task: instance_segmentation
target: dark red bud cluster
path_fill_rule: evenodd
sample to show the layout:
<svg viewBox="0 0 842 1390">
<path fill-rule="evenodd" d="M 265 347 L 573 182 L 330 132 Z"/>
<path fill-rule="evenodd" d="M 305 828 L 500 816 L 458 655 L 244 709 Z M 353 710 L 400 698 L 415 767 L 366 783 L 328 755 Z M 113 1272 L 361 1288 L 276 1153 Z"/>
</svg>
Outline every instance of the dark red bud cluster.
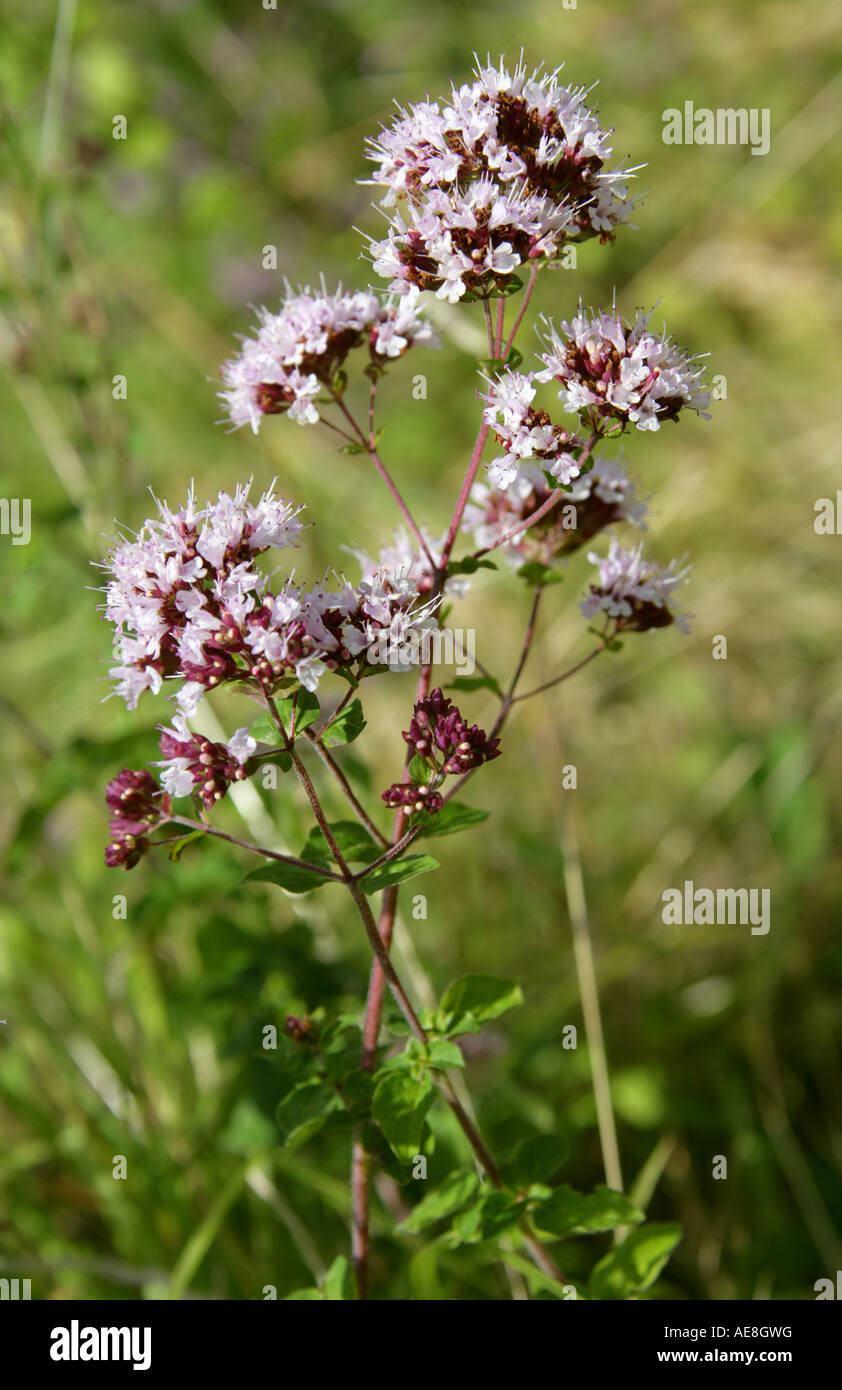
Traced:
<svg viewBox="0 0 842 1390">
<path fill-rule="evenodd" d="M 441 689 L 436 689 L 425 699 L 416 704 L 410 727 L 402 736 L 416 754 L 425 759 L 434 771 L 450 775 L 459 775 L 499 756 L 499 739 L 488 737 L 487 733 L 476 725 L 469 726 L 459 710 L 443 693 Z"/>
<path fill-rule="evenodd" d="M 149 772 L 124 769 L 106 787 L 106 805 L 114 813 L 109 822 L 110 840 L 105 852 L 105 862 L 110 867 L 133 868 L 150 848 L 145 835 L 160 822 L 165 811 L 162 805 L 162 792 Z"/>
<path fill-rule="evenodd" d="M 295 1041 L 301 1043 L 310 1040 L 309 1037 L 312 1025 L 310 1018 L 305 1015 L 302 1019 L 290 1014 L 285 1018 L 285 1032 Z"/>
<path fill-rule="evenodd" d="M 428 785 L 411 782 L 395 783 L 381 795 L 387 806 L 394 808 L 402 806 L 414 812 L 425 812 L 432 815 L 440 810 L 443 804 L 443 798 Z"/>
<path fill-rule="evenodd" d="M 461 775 L 499 756 L 499 738 L 492 738 L 476 725 L 469 726 L 460 711 L 438 688 L 416 703 L 409 729 L 402 734 L 413 755 L 423 759 L 433 775 L 429 786 L 415 779 L 393 784 L 381 796 L 389 807 L 404 807 L 410 811 L 434 814 L 442 808 L 443 799 L 436 787 L 444 776 Z"/>
</svg>

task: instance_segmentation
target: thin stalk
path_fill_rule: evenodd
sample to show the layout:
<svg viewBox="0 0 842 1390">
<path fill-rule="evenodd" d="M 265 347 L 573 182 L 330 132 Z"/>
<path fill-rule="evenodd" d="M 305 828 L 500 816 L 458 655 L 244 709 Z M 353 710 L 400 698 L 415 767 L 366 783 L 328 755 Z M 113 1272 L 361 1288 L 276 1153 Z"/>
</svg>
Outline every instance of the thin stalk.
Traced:
<svg viewBox="0 0 842 1390">
<path fill-rule="evenodd" d="M 540 266 L 534 260 L 531 266 L 529 279 L 520 308 L 516 317 L 510 334 L 499 356 L 505 361 L 513 345 L 535 287 Z"/>
<path fill-rule="evenodd" d="M 348 689 L 332 714 L 321 727 L 318 732 L 318 737 L 321 739 L 343 711 L 355 693 L 355 686 L 349 685 Z"/>
<path fill-rule="evenodd" d="M 341 882 L 340 876 L 321 866 L 256 845 L 222 831 L 204 822 L 181 816 L 169 816 L 170 822 L 184 826 L 221 839 L 238 847 L 263 857 L 318 874 L 329 880 Z M 159 845 L 170 841 L 159 841 Z"/>
<path fill-rule="evenodd" d="M 494 357 L 498 359 L 502 356 L 502 348 L 504 332 L 506 299 L 501 295 L 498 300 L 495 337 L 494 340 Z"/>
<path fill-rule="evenodd" d="M 370 1212 L 370 1159 L 359 1135 L 355 1134 L 352 1147 L 351 1174 L 351 1192 L 352 1226 L 351 1234 L 352 1260 L 358 1299 L 365 1300 L 368 1294 L 368 1270 L 370 1239 L 369 1234 Z"/>
<path fill-rule="evenodd" d="M 354 432 L 360 445 L 369 455 L 379 476 L 384 483 L 404 518 L 416 542 L 433 570 L 436 566 L 419 527 L 401 492 L 379 455 L 376 446 L 373 424 L 373 404 L 369 409 L 369 433 L 367 437 L 347 407 L 341 395 L 330 386 L 330 394 Z M 372 383 L 372 395 L 376 388 Z"/>
<path fill-rule="evenodd" d="M 616 1191 L 623 1192 L 623 1180 L 615 1120 L 611 1098 L 609 1074 L 582 871 L 572 810 L 566 810 L 562 817 L 561 846 L 564 880 L 573 941 L 574 957 L 589 1053 L 604 1171 L 607 1185 Z"/>
<path fill-rule="evenodd" d="M 485 297 L 482 301 L 488 342 L 489 356 L 494 358 L 495 339 L 489 300 Z"/>
<path fill-rule="evenodd" d="M 441 570 L 445 570 L 451 554 L 478 469 L 482 454 L 491 427 L 483 418 L 479 429 L 453 513 L 442 553 Z"/>
<path fill-rule="evenodd" d="M 40 171 L 49 170 L 56 153 L 70 68 L 72 42 L 76 11 L 76 0 L 59 0 L 51 52 L 44 111 L 40 135 L 39 166 Z"/>
<path fill-rule="evenodd" d="M 603 643 L 595 648 L 584 658 L 560 675 L 520 695 L 513 697 L 512 703 L 528 699 L 559 684 L 568 679 L 586 666 L 596 657 L 608 648 L 608 638 Z"/>
<path fill-rule="evenodd" d="M 374 839 L 384 848 L 389 848 L 389 842 L 372 820 L 357 798 L 340 766 L 321 742 L 321 735 L 314 734 L 311 729 L 306 729 L 305 736 L 315 749 L 317 754 L 336 780 L 349 804 L 360 822 Z"/>
<path fill-rule="evenodd" d="M 362 879 L 376 869 L 400 856 L 403 852 L 417 837 L 420 833 L 422 827 L 414 827 L 405 833 L 400 840 L 388 846 L 385 852 L 372 862 L 366 865 L 364 869 L 353 876 L 357 880 Z"/>
</svg>

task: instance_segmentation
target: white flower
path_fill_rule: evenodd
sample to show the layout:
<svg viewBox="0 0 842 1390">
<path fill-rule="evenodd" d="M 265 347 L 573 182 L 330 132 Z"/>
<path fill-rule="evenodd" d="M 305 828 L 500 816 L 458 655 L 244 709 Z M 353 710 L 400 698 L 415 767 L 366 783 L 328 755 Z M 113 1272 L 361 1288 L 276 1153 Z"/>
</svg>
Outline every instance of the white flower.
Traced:
<svg viewBox="0 0 842 1390">
<path fill-rule="evenodd" d="M 196 782 L 190 769 L 189 759 L 184 758 L 176 758 L 165 764 L 158 764 L 164 768 L 161 774 L 161 782 L 164 788 L 174 800 L 191 794 Z"/>
<path fill-rule="evenodd" d="M 257 741 L 250 735 L 247 727 L 239 727 L 227 742 L 226 747 L 236 761 L 242 766 L 255 753 L 257 746 Z"/>
<path fill-rule="evenodd" d="M 296 675 L 302 686 L 311 693 L 316 691 L 320 677 L 327 672 L 328 668 L 316 657 L 310 656 L 297 662 L 295 668 Z"/>
</svg>

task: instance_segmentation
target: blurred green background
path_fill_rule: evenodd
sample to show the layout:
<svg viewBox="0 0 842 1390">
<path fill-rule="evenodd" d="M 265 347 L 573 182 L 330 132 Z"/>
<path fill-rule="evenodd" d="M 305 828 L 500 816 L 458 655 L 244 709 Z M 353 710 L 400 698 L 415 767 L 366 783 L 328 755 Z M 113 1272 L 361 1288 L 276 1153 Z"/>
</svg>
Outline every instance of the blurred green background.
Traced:
<svg viewBox="0 0 842 1390">
<path fill-rule="evenodd" d="M 481 1035 L 467 1077 L 492 1148 L 544 1129 L 569 1134 L 568 1182 L 586 1189 L 603 1178 L 564 884 L 581 866 L 596 961 L 624 1173 L 657 1220 L 680 1220 L 686 1234 L 658 1287 L 664 1299 L 813 1298 L 813 1282 L 842 1268 L 840 945 L 840 538 L 813 532 L 813 502 L 838 488 L 842 84 L 838 20 L 833 4 L 580 1 L 579 5 L 376 1 L 262 5 L 161 0 L 144 5 L 7 0 L 0 46 L 3 140 L 0 495 L 32 498 L 31 544 L 0 538 L 3 895 L 0 939 L 0 1272 L 32 1277 L 34 1297 L 258 1297 L 312 1283 L 348 1241 L 346 1158 L 342 1143 L 280 1153 L 274 1140 L 275 1077 L 255 1053 L 262 1027 L 290 1009 L 356 1007 L 367 982 L 368 948 L 341 894 L 292 900 L 269 888 L 240 889 L 245 857 L 205 844 L 174 866 L 155 858 L 126 877 L 104 869 L 104 782 L 153 756 L 166 701 L 145 698 L 135 715 L 102 698 L 111 642 L 92 590 L 114 516 L 136 527 L 148 513 L 147 486 L 176 503 L 193 477 L 203 497 L 251 475 L 307 503 L 312 520 L 297 570 L 314 578 L 351 542 L 374 550 L 394 526 L 388 498 L 359 458 L 337 456 L 326 433 L 268 419 L 258 439 L 219 427 L 213 380 L 259 302 L 276 303 L 282 280 L 368 283 L 357 232 L 381 227 L 365 186 L 364 141 L 399 101 L 437 95 L 470 74 L 473 50 L 565 65 L 569 82 L 594 83 L 618 153 L 645 165 L 637 230 L 580 249 L 578 269 L 541 277 L 537 309 L 563 318 L 577 303 L 647 304 L 728 383 L 712 417 L 625 441 L 625 458 L 652 506 L 650 544 L 660 559 L 691 551 L 693 631 L 634 638 L 558 691 L 520 707 L 494 770 L 475 780 L 469 800 L 493 812 L 480 832 L 440 842 L 442 869 L 424 882 L 430 910 L 398 955 L 421 1003 L 465 970 L 516 976 L 528 1005 Z M 475 356 L 484 352 L 479 305 L 438 310 L 445 351 L 414 356 L 384 383 L 384 456 L 434 533 L 443 527 L 476 425 Z M 379 1297 L 506 1298 L 510 1289 L 468 1250 L 432 1265 L 375 1199 L 372 1279 Z M 688 877 L 698 885 L 770 887 L 773 929 L 662 926 L 659 895 Z M 661 112 L 690 98 L 698 106 L 771 108 L 772 151 L 663 145 Z M 512 667 L 527 601 L 518 581 L 487 571 L 452 621 L 479 629 L 478 653 L 502 679 Z M 371 765 L 373 796 L 398 773 L 414 677 L 394 677 L 369 694 L 369 727 L 351 752 Z M 588 649 L 576 604 L 587 567 L 580 559 L 550 595 L 529 676 L 546 680 Z M 252 792 L 222 816 L 230 829 L 297 839 L 304 813 L 285 783 L 283 793 Z M 439 1113 L 431 1181 L 449 1170 L 460 1143 Z M 568 1278 L 593 1261 L 582 1241 L 563 1251 Z M 494 697 L 483 691 L 464 702 L 482 724 L 493 719 Z M 213 712 L 230 729 L 240 710 L 222 697 Z M 561 789 L 561 764 L 577 764 L 579 790 Z M 412 400 L 411 376 L 427 373 L 428 399 Z M 580 1028 L 578 1052 L 560 1046 L 566 1023 Z M 714 635 L 728 636 L 728 661 L 712 660 Z M 715 1154 L 728 1156 L 728 1181 L 712 1180 Z M 265 245 L 278 246 L 278 271 L 261 268 Z M 113 1180 L 113 1155 L 127 1156 L 128 1180 Z M 113 918 L 113 894 L 127 894 L 127 920 Z M 111 139 L 114 115 L 126 116 L 128 139 Z M 112 399 L 114 375 L 127 377 L 127 400 Z"/>
</svg>

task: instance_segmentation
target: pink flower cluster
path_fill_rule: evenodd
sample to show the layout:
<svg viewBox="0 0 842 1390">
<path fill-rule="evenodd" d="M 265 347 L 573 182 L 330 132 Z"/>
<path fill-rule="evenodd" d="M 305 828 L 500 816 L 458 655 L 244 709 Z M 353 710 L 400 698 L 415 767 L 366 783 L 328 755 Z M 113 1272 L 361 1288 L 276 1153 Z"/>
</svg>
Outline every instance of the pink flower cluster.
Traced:
<svg viewBox="0 0 842 1390">
<path fill-rule="evenodd" d="M 223 797 L 232 782 L 245 780 L 249 774 L 245 765 L 257 750 L 257 742 L 245 727 L 239 728 L 227 743 L 215 743 L 190 731 L 183 715 L 175 715 L 172 727 L 161 729 L 160 748 L 163 758 L 157 765 L 162 768 L 161 782 L 168 795 L 175 799 L 196 793 L 208 809 Z"/>
<path fill-rule="evenodd" d="M 551 327 L 541 358 L 545 369 L 537 374 L 537 381 L 556 381 L 562 389 L 557 393 L 565 408 L 596 426 L 615 419 L 623 429 L 631 422 L 640 430 L 657 430 L 663 420 L 676 419 L 684 406 L 703 414 L 711 398 L 702 383 L 702 368 L 667 336 L 659 336 L 648 329 L 651 313 L 639 312 L 631 325 L 615 313 L 585 314 L 581 308 L 572 321 L 561 323 L 561 334 Z"/>
<path fill-rule="evenodd" d="M 259 758 L 247 767 L 259 745 L 244 726 L 226 743 L 215 743 L 190 731 L 183 716 L 176 715 L 172 728 L 161 727 L 160 748 L 163 758 L 155 765 L 163 769 L 160 787 L 148 770 L 123 769 L 106 787 L 106 804 L 113 814 L 109 822 L 110 840 L 105 852 L 106 865 L 132 869 L 152 846 L 147 837 L 150 832 L 167 824 L 171 817 L 171 801 L 190 795 L 198 797 L 206 808 L 210 808 L 224 796 L 232 782 L 244 780 L 259 764 Z"/>
<path fill-rule="evenodd" d="M 549 484 L 541 468 L 532 463 L 521 463 L 517 476 L 505 489 L 479 482 L 474 484 L 463 521 L 463 530 L 471 534 L 479 551 L 494 548 L 521 523 L 527 521 L 556 493 L 558 504 L 534 525 L 523 529 L 501 548 L 501 553 L 511 564 L 519 566 L 533 559 L 545 564 L 574 552 L 608 526 L 623 522 L 645 529 L 646 504 L 637 499 L 634 484 L 622 467 L 614 460 L 597 459 L 589 470 L 575 479 L 562 497 Z"/>
<path fill-rule="evenodd" d="M 469 292 L 475 296 L 497 292 L 517 266 L 539 258 L 553 260 L 567 243 L 597 236 L 606 241 L 629 214 L 627 183 L 630 171 L 605 167 L 612 148 L 594 113 L 585 105 L 586 90 L 562 86 L 556 72 L 537 70 L 530 74 L 521 62 L 510 72 L 501 60 L 499 67 L 478 64 L 473 83 L 451 88 L 450 97 L 411 105 L 371 143 L 370 156 L 376 167 L 371 182 L 385 189 L 384 207 L 405 201 L 408 211 L 395 214 L 387 238 L 371 245 L 375 268 L 401 292 L 413 286 L 435 290 L 439 297 L 455 301 Z"/>
<path fill-rule="evenodd" d="M 679 568 L 681 561 L 674 560 L 665 568 L 644 557 L 641 543 L 632 549 L 624 548 L 612 537 L 607 557 L 603 558 L 595 553 L 589 553 L 588 559 L 598 567 L 598 579 L 590 584 L 590 592 L 580 605 L 583 615 L 590 618 L 602 613 L 615 621 L 615 631 L 642 631 L 669 626 L 674 622 L 685 632 L 689 627 L 689 617 L 676 613 L 670 606 L 674 590 L 687 579 L 691 567 Z"/>
<path fill-rule="evenodd" d="M 539 459 L 541 468 L 564 486 L 579 474 L 579 463 L 572 450 L 582 450 L 582 440 L 553 424 L 548 414 L 533 405 L 536 389 L 533 384 L 534 374 L 505 369 L 498 377 L 488 381 L 484 416 L 506 453 L 488 464 L 489 479 L 497 488 L 504 491 L 520 476 L 524 460 Z"/>
<path fill-rule="evenodd" d="M 427 595 L 432 591 L 435 580 L 435 567 L 441 565 L 445 536 L 433 538 L 426 527 L 422 525 L 420 531 L 427 550 L 420 550 L 404 528 L 394 530 L 392 543 L 381 547 L 377 560 L 372 559 L 364 550 L 352 551 L 360 564 L 363 580 L 371 580 L 379 571 L 388 573 L 392 584 L 396 586 L 406 579 L 420 595 Z M 467 581 L 458 577 L 451 577 L 444 583 L 444 592 L 454 598 L 462 598 L 469 587 Z"/>
<path fill-rule="evenodd" d="M 258 699 L 300 685 L 313 692 L 326 670 L 366 668 L 369 649 L 380 653 L 385 645 L 401 650 L 413 633 L 433 622 L 430 605 L 419 604 L 421 590 L 406 576 L 394 578 L 387 569 L 378 569 L 353 586 L 342 578 L 331 590 L 320 583 L 309 590 L 294 583 L 291 575 L 276 594 L 253 562 L 263 551 L 293 546 L 301 531 L 300 508 L 268 491 L 254 504 L 249 502 L 250 483 L 198 509 L 191 493 L 183 509 L 175 511 L 158 502 L 159 516 L 146 521 L 135 539 L 121 541 L 108 556 L 105 613 L 116 626 L 117 691 L 133 709 L 144 690 L 160 691 L 165 678 L 183 679 L 176 698 L 183 714 L 191 715 L 207 690 L 235 681 Z"/>
<path fill-rule="evenodd" d="M 234 428 L 248 423 L 256 434 L 263 415 L 285 413 L 300 424 L 315 424 L 320 418 L 317 397 L 332 386 L 351 350 L 366 345 L 371 363 L 381 367 L 416 344 L 439 345 L 431 326 L 416 313 L 416 296 L 409 295 L 396 304 L 372 292 L 328 293 L 324 286 L 315 294 L 308 286 L 295 293 L 289 289 L 278 313 L 258 309 L 259 326 L 255 338 L 244 338 L 241 352 L 221 367 L 223 390 L 220 394 Z"/>
</svg>

